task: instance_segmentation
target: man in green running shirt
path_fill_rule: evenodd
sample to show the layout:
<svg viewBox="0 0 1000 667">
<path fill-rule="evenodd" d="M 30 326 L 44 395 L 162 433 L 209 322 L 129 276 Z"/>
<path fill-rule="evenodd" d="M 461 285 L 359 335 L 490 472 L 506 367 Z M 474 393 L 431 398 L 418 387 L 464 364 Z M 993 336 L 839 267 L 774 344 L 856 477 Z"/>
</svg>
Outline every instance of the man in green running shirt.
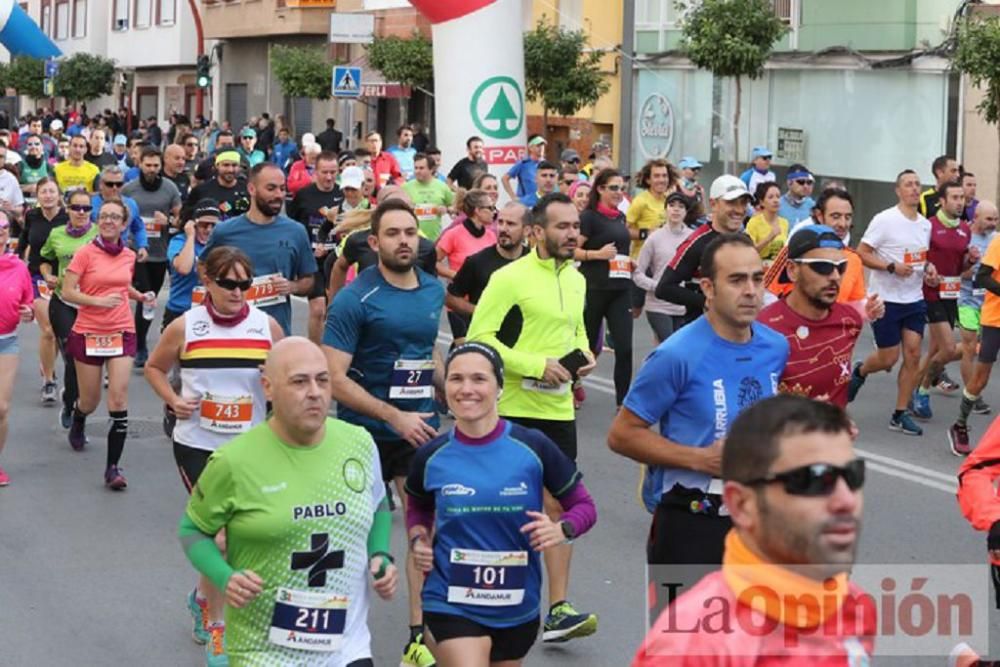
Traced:
<svg viewBox="0 0 1000 667">
<path fill-rule="evenodd" d="M 370 435 L 364 429 L 327 417 L 330 404 L 329 374 L 323 352 L 304 337 L 289 337 L 274 345 L 265 366 L 262 386 L 274 412 L 268 421 L 233 439 L 213 454 L 194 489 L 177 532 L 193 565 L 226 593 L 225 644 L 229 665 L 323 665 L 327 667 L 369 667 L 373 665 L 368 626 L 369 582 L 382 599 L 392 598 L 397 587 L 398 573 L 388 552 L 391 524 L 377 452 Z M 223 557 L 213 537 L 225 528 L 227 555 Z"/>
</svg>

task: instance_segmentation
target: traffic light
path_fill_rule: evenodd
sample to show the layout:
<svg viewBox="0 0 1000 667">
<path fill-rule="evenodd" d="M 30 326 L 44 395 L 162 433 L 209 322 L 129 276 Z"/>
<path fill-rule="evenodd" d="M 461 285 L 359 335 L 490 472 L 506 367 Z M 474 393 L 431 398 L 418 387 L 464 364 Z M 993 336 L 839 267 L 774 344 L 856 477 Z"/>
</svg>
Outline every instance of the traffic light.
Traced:
<svg viewBox="0 0 1000 667">
<path fill-rule="evenodd" d="M 196 85 L 200 88 L 206 88 L 210 87 L 212 82 L 210 74 L 211 63 L 208 55 L 202 55 L 198 57 L 196 69 Z"/>
</svg>

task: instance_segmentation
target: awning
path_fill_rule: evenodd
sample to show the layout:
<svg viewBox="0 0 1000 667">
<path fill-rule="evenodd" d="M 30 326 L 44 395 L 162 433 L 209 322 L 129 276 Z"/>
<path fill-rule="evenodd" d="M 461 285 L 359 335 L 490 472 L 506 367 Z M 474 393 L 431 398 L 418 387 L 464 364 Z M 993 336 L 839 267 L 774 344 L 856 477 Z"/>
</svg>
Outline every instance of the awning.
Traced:
<svg viewBox="0 0 1000 667">
<path fill-rule="evenodd" d="M 372 67 L 368 60 L 367 54 L 363 54 L 349 63 L 348 67 L 360 67 L 362 70 L 360 98 L 409 98 L 412 91 L 411 87 L 397 82 L 388 82 L 380 71 Z"/>
</svg>

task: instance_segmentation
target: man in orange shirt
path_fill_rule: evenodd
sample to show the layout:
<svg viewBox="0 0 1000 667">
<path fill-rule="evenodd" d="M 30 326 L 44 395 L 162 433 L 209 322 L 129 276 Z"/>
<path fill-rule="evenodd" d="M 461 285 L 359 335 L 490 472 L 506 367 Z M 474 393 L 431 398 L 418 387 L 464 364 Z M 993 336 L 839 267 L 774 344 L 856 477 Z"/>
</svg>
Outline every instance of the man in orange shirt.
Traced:
<svg viewBox="0 0 1000 667">
<path fill-rule="evenodd" d="M 973 280 L 973 287 L 986 289 L 980 317 L 980 341 L 979 352 L 973 367 L 972 376 L 963 390 L 958 419 L 949 429 L 948 437 L 952 452 L 958 456 L 967 456 L 972 450 L 969 441 L 967 421 L 988 381 L 992 367 L 1000 352 L 1000 235 L 997 235 L 990 243 Z"/>
</svg>

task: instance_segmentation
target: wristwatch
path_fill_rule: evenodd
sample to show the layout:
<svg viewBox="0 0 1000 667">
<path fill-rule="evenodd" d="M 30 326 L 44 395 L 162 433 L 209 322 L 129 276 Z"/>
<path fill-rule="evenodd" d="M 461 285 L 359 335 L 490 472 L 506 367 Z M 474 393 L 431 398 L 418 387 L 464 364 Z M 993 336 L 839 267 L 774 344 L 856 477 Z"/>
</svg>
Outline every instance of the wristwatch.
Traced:
<svg viewBox="0 0 1000 667">
<path fill-rule="evenodd" d="M 886 267 L 886 271 L 891 274 L 895 274 L 895 264 L 894 262 L 890 262 Z"/>
<path fill-rule="evenodd" d="M 570 543 L 576 538 L 575 532 L 571 524 L 567 521 L 561 521 L 560 524 L 563 533 L 566 539 L 566 543 Z"/>
</svg>

